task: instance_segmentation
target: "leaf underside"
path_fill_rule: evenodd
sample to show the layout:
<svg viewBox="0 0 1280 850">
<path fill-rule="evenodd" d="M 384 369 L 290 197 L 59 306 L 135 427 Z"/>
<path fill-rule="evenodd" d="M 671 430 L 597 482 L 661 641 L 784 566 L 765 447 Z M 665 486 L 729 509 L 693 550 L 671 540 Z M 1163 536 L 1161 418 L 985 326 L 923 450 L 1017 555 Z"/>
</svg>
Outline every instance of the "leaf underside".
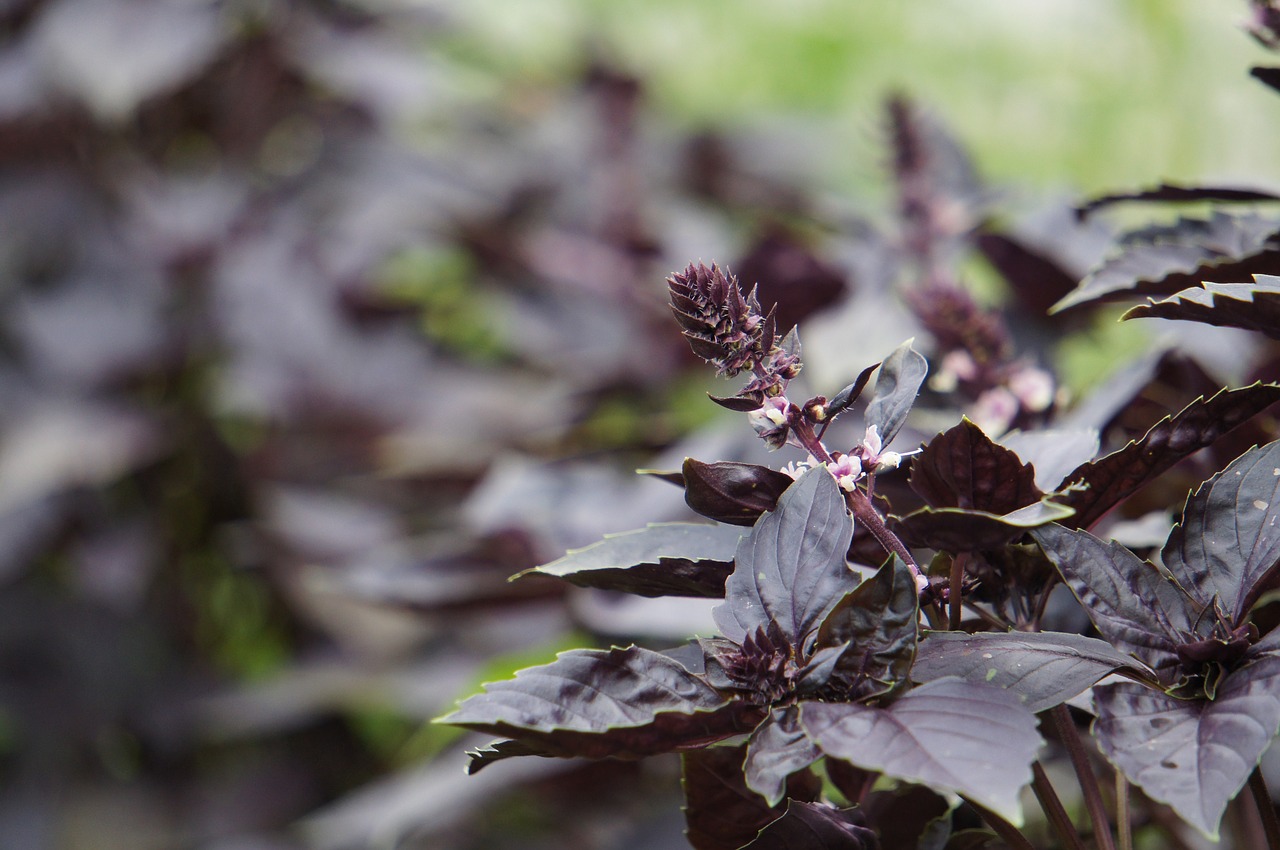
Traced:
<svg viewBox="0 0 1280 850">
<path fill-rule="evenodd" d="M 1216 210 L 1208 219 L 1181 218 L 1173 224 L 1150 227 L 1127 234 L 1118 253 L 1106 260 L 1086 277 L 1077 288 L 1053 307 L 1054 313 L 1092 301 L 1108 301 L 1140 295 L 1166 296 L 1199 285 L 1202 280 L 1240 280 L 1253 273 L 1280 273 L 1280 255 L 1271 249 L 1273 236 L 1280 230 L 1280 222 L 1254 214 L 1230 214 Z"/>
<path fill-rule="evenodd" d="M 1149 299 L 1147 304 L 1133 307 L 1123 315 L 1122 319 L 1153 318 L 1192 321 L 1222 327 L 1233 327 L 1261 333 L 1273 339 L 1280 339 L 1280 277 L 1258 274 L 1255 283 L 1221 283 L 1205 282 L 1199 286 L 1182 290 L 1161 300 Z"/>
</svg>

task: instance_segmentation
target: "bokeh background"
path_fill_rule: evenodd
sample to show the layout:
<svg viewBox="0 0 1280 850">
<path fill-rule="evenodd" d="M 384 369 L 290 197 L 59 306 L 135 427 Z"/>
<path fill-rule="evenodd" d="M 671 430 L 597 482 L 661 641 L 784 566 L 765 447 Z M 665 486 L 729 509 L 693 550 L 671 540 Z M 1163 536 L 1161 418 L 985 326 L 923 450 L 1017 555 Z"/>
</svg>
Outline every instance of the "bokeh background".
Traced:
<svg viewBox="0 0 1280 850">
<path fill-rule="evenodd" d="M 704 606 L 626 601 L 508 576 L 610 533 L 687 515 L 678 490 L 632 471 L 758 451 L 736 418 L 705 402 L 704 390 L 723 392 L 688 354 L 664 305 L 663 276 L 694 259 L 725 261 L 815 328 L 808 351 L 815 384 L 838 385 L 907 336 L 847 308 L 885 267 L 867 239 L 890 203 L 884 98 L 903 93 L 950 127 L 1005 210 L 1052 249 L 1055 210 L 1094 193 L 1174 181 L 1280 187 L 1280 101 L 1246 74 L 1265 54 L 1240 29 L 1246 5 L 1185 0 L 933 0 L 921 3 L 741 0 L 476 0 L 432 3 L 391 0 L 2 0 L 0 25 L 0 846 L 17 849 L 676 848 L 683 842 L 675 761 L 588 765 L 531 758 L 463 777 L 468 736 L 426 722 L 480 685 L 574 645 L 678 641 L 706 620 Z M 1050 366 L 1069 389 L 1084 389 L 1118 357 L 1151 344 L 1141 329 L 1100 316 L 1054 344 Z M 1083 271 L 1106 235 L 1073 232 L 1063 263 Z M 988 302 L 1002 295 L 994 272 L 975 257 L 965 276 Z"/>
</svg>

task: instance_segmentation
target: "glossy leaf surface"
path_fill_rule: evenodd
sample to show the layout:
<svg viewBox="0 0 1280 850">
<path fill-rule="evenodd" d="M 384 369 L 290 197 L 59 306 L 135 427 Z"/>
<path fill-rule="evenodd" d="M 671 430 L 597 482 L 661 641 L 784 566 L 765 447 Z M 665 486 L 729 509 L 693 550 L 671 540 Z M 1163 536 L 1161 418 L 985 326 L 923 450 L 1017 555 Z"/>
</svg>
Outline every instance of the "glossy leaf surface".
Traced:
<svg viewBox="0 0 1280 850">
<path fill-rule="evenodd" d="M 915 681 L 926 682 L 948 676 L 956 676 L 972 682 L 982 682 L 1006 689 L 1020 697 L 1028 710 L 1037 713 L 1069 700 L 1114 671 L 1151 679 L 1155 676 L 1146 667 L 1104 641 L 1073 634 L 1055 633 L 987 633 L 933 632 L 919 644 L 911 674 Z"/>
<path fill-rule="evenodd" d="M 1035 484 L 1035 470 L 1013 451 L 993 442 L 976 424 L 966 418 L 950 429 L 935 436 L 912 462 L 909 483 L 913 490 L 932 507 L 973 509 L 993 514 L 1005 514 L 1037 501 L 1043 494 Z"/>
<path fill-rule="evenodd" d="M 503 736 L 559 756 L 612 757 L 638 757 L 717 740 L 744 730 L 743 707 L 731 703 L 675 660 L 647 649 L 632 647 L 608 650 L 575 650 L 561 654 L 553 663 L 519 671 L 514 679 L 487 684 L 484 693 L 465 699 L 455 712 L 438 721 Z"/>
<path fill-rule="evenodd" d="M 1221 684 L 1214 700 L 1179 700 L 1140 685 L 1125 683 L 1097 687 L 1094 698 L 1099 712 L 1093 731 L 1104 754 L 1152 799 L 1169 804 L 1183 819 L 1211 837 L 1215 837 L 1226 805 L 1240 791 L 1280 726 L 1280 656 L 1267 654 L 1231 673 Z"/>
<path fill-rule="evenodd" d="M 1247 452 L 1206 482 L 1187 500 L 1181 523 L 1174 528 L 1162 553 L 1162 561 L 1174 576 L 1204 607 L 1217 602 L 1233 626 L 1241 624 L 1253 603 L 1272 582 L 1280 555 L 1280 441 Z"/>
<path fill-rule="evenodd" d="M 844 559 L 854 530 L 839 487 L 824 467 L 807 471 L 780 499 L 776 510 L 762 518 L 737 548 L 734 571 L 725 584 L 725 603 L 715 609 L 714 616 L 723 636 L 737 643 L 773 621 L 793 647 L 801 647 L 833 605 L 859 582 Z"/>
<path fill-rule="evenodd" d="M 793 483 L 793 479 L 783 473 L 761 465 L 732 462 L 704 463 L 688 457 L 683 464 L 682 472 L 686 495 L 686 502 L 695 512 L 719 522 L 750 527 L 764 513 L 773 509 L 782 493 Z"/>
<path fill-rule="evenodd" d="M 607 536 L 600 542 L 571 552 L 553 562 L 521 573 L 517 576 L 546 575 L 561 578 L 579 586 L 623 591 L 645 596 L 664 596 L 723 597 L 725 581 L 732 570 L 733 555 L 744 532 L 734 526 L 685 523 L 652 524 L 646 528 Z"/>
<path fill-rule="evenodd" d="M 1019 792 L 1031 779 L 1030 766 L 1042 744 L 1033 715 L 1023 707 L 1016 696 L 999 688 L 967 682 L 957 678 L 944 678 L 919 686 L 885 709 L 855 704 L 805 703 L 801 705 L 801 725 L 829 757 L 846 760 L 855 765 L 939 790 L 959 792 L 1015 823 L 1020 822 Z"/>
<path fill-rule="evenodd" d="M 1072 531 L 1057 524 L 1034 530 L 1032 535 L 1080 602 L 1103 637 L 1122 652 L 1132 652 L 1153 668 L 1165 668 L 1177 664 L 1176 648 L 1195 633 L 1202 610 L 1167 575 L 1114 541 L 1105 542 L 1084 531 Z"/>
<path fill-rule="evenodd" d="M 913 575 L 901 559 L 895 557 L 840 601 L 822 623 L 818 636 L 818 646 L 835 647 L 848 644 L 833 666 L 832 677 L 842 683 L 850 683 L 862 677 L 879 684 L 879 688 L 863 691 L 862 697 L 889 690 L 905 680 L 916 650 L 918 611 L 918 593 Z"/>
</svg>

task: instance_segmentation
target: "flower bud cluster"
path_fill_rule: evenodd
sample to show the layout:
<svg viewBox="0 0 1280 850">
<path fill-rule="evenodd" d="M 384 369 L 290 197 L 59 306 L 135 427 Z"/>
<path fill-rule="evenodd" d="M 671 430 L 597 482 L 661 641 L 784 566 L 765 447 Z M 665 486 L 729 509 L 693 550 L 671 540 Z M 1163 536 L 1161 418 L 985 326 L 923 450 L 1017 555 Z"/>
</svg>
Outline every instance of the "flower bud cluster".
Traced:
<svg viewBox="0 0 1280 850">
<path fill-rule="evenodd" d="M 715 365 L 719 374 L 732 377 L 770 358 L 774 348 L 774 324 L 771 317 L 763 315 L 754 289 L 744 298 L 736 277 L 714 264 L 710 267 L 699 263 L 689 265 L 683 273 L 676 273 L 667 279 L 672 309 L 694 353 Z"/>
</svg>

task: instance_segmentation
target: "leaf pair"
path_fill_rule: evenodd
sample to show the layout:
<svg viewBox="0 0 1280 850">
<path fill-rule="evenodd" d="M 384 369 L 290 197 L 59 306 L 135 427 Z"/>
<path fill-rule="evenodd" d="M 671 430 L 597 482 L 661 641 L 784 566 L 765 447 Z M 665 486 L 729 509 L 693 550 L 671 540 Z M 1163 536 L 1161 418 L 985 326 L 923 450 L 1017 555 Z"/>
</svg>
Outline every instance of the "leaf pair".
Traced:
<svg viewBox="0 0 1280 850">
<path fill-rule="evenodd" d="M 1172 531 L 1162 553 L 1163 569 L 1143 561 L 1118 544 L 1104 542 L 1087 533 L 1050 525 L 1032 533 L 1087 611 L 1099 631 L 1116 649 L 1136 655 L 1159 673 L 1158 687 L 1127 683 L 1099 687 L 1095 692 L 1099 714 L 1094 730 L 1105 755 L 1152 798 L 1168 803 L 1186 820 L 1212 837 L 1228 802 L 1242 788 L 1280 724 L 1280 643 L 1273 634 L 1258 643 L 1247 618 L 1259 596 L 1276 585 L 1280 548 L 1280 446 L 1279 442 L 1250 450 L 1204 484 L 1185 504 L 1182 523 Z"/>
</svg>

